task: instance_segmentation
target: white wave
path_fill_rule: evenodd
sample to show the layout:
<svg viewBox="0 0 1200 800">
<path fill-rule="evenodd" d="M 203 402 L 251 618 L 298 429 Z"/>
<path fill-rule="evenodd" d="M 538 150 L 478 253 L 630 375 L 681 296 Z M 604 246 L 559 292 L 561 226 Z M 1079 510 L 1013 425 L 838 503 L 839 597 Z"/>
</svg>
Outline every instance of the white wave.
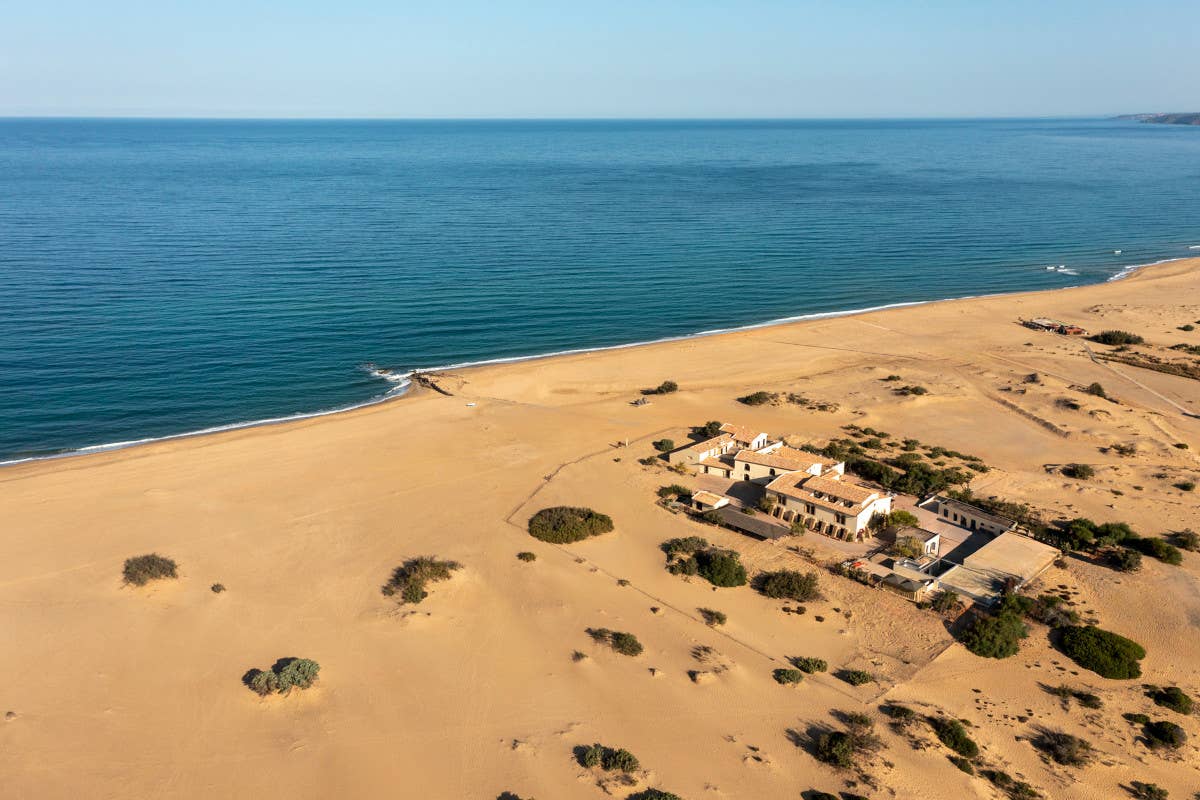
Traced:
<svg viewBox="0 0 1200 800">
<path fill-rule="evenodd" d="M 1181 258 L 1170 258 L 1142 264 L 1128 265 L 1106 280 L 1106 282 L 1113 282 L 1125 278 L 1143 268 L 1186 259 Z"/>
<path fill-rule="evenodd" d="M 312 412 L 299 412 L 291 415 L 225 424 L 176 434 L 92 445 L 55 453 L 0 461 L 0 467 L 36 461 L 50 460 L 123 449 L 139 445 L 182 439 L 230 431 L 321 417 L 370 406 L 390 400 L 404 393 L 409 387 L 411 373 L 398 373 L 383 370 L 387 375 L 377 375 L 395 385 L 383 394 L 365 401 L 341 407 Z"/>
<path fill-rule="evenodd" d="M 1188 249 L 1193 250 L 1200 250 L 1200 245 L 1193 245 L 1188 247 Z"/>
<path fill-rule="evenodd" d="M 450 370 L 544 359 L 561 356 L 618 350 L 769 327 L 796 322 L 843 317 L 897 308 L 913 307 L 951 301 L 995 297 L 1020 293 L 1028 290 L 902 302 L 837 311 L 819 312 L 778 318 L 742 326 L 712 329 L 688 334 L 607 346 L 575 348 L 538 354 L 468 361 L 398 372 L 367 363 L 361 367 L 372 375 L 394 385 L 387 392 L 360 403 L 314 412 L 307 412 L 265 419 L 226 424 L 183 433 L 88 446 L 57 453 L 0 461 L 0 467 L 28 462 L 55 459 L 119 449 L 156 442 L 188 438 L 210 434 L 321 417 L 387 402 L 408 392 L 413 375 Z M 1170 258 L 1144 264 L 1130 265 L 1106 280 L 1110 282 L 1124 278 L 1142 268 L 1184 259 Z M 1045 267 L 1065 274 L 1078 275 L 1075 271 L 1061 265 Z"/>
</svg>

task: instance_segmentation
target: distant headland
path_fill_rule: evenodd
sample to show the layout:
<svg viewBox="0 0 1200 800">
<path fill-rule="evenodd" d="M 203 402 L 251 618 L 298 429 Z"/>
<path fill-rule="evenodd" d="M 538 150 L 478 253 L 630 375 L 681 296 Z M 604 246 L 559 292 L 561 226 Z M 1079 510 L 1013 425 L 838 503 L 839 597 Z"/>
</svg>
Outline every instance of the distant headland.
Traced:
<svg viewBox="0 0 1200 800">
<path fill-rule="evenodd" d="M 1116 119 L 1135 120 L 1143 122 L 1161 124 L 1190 125 L 1200 125 L 1200 113 L 1193 112 L 1189 113 L 1161 113 L 1121 115 Z"/>
</svg>

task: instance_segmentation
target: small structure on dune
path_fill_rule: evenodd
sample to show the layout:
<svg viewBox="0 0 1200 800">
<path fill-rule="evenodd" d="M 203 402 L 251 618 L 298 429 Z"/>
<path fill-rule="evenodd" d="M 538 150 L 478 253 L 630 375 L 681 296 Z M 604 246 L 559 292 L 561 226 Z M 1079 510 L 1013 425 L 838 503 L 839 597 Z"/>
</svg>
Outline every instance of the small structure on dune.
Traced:
<svg viewBox="0 0 1200 800">
<path fill-rule="evenodd" d="M 692 507 L 697 511 L 703 512 L 715 510 L 723 507 L 729 505 L 729 499 L 725 497 L 706 490 L 700 490 L 693 493 L 691 497 Z"/>
<path fill-rule="evenodd" d="M 1080 326 L 1047 318 L 1035 318 L 1030 320 L 1020 319 L 1021 324 L 1030 329 L 1072 336 L 1085 336 L 1089 332 Z"/>
</svg>

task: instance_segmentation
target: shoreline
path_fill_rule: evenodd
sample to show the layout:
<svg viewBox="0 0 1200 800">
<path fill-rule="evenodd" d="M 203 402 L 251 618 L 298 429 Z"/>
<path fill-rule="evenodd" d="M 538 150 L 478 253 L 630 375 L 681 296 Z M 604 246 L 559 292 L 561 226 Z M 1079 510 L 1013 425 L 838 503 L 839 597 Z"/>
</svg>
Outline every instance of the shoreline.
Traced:
<svg viewBox="0 0 1200 800">
<path fill-rule="evenodd" d="M 0 460 L 0 470 L 25 465 L 119 452 L 149 445 L 277 426 L 351 413 L 408 397 L 412 392 L 412 376 L 416 374 L 430 375 L 451 370 L 467 370 L 638 348 L 732 335 L 771 328 L 779 328 L 824 320 L 854 317 L 893 310 L 997 298 L 1056 294 L 1074 290 L 1098 287 L 1144 275 L 1147 271 L 1179 262 L 1196 261 L 1200 270 L 1200 256 L 1190 255 L 1157 260 L 1149 263 L 1129 265 L 1103 281 L 1072 286 L 910 301 L 838 311 L 826 311 L 779 318 L 731 328 L 719 328 L 657 339 L 602 346 L 577 348 L 540 354 L 504 357 L 415 369 L 400 373 L 373 365 L 364 365 L 373 376 L 397 384 L 394 388 L 364 401 L 336 408 L 240 422 L 226 423 L 192 431 L 86 446 L 54 453 Z"/>
</svg>

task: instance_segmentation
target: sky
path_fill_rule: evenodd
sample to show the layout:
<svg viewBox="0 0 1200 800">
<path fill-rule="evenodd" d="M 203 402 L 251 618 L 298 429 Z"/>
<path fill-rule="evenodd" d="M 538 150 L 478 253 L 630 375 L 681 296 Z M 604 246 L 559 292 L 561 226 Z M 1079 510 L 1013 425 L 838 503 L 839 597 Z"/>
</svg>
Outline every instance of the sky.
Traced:
<svg viewBox="0 0 1200 800">
<path fill-rule="evenodd" d="M 3 0 L 0 13 L 0 116 L 515 118 L 766 118 L 1095 116 L 1148 111 L 1200 111 L 1200 0 L 837 0 L 549 1 L 256 0 Z"/>
</svg>

